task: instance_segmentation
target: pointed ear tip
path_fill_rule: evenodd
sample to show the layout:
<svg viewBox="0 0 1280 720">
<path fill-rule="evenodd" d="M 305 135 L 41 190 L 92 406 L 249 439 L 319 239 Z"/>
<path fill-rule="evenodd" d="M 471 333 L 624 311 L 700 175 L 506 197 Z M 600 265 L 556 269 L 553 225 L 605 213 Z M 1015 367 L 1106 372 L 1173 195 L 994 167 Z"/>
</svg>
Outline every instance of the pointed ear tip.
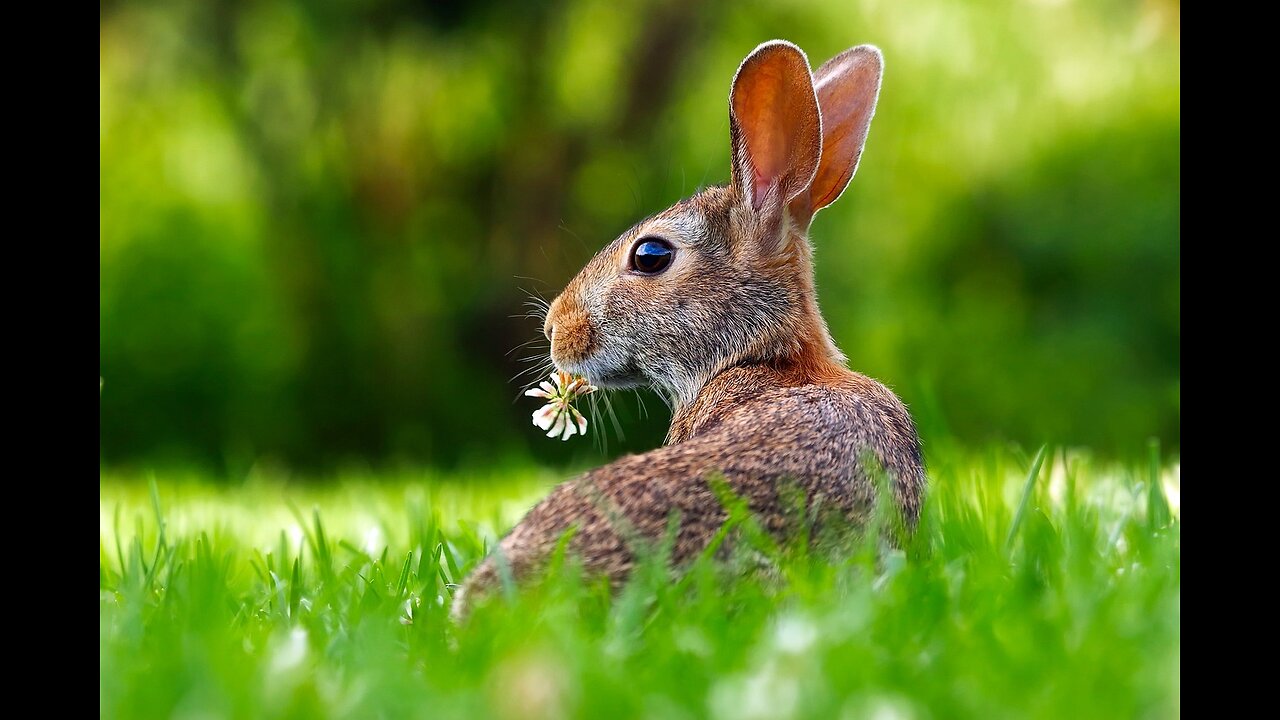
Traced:
<svg viewBox="0 0 1280 720">
<path fill-rule="evenodd" d="M 856 73 L 864 75 L 869 71 L 877 77 L 882 77 L 884 70 L 883 53 L 876 45 L 864 44 L 849 48 L 833 57 L 823 64 L 818 70 L 814 71 L 815 81 L 820 84 L 835 76 L 851 73 Z"/>
<path fill-rule="evenodd" d="M 884 64 L 883 53 L 877 45 L 867 44 L 861 44 L 847 49 L 827 60 L 821 67 L 814 71 L 816 82 L 834 75 L 852 72 L 864 73 L 869 69 L 877 75 L 883 76 Z"/>
<path fill-rule="evenodd" d="M 748 54 L 743 61 L 743 65 L 754 59 L 779 52 L 796 57 L 804 61 L 806 68 L 808 67 L 808 57 L 799 46 L 789 41 L 782 39 L 773 39 L 761 43 Z"/>
<path fill-rule="evenodd" d="M 859 55 L 878 66 L 883 66 L 884 62 L 884 54 L 878 46 L 871 44 L 862 44 L 851 49 L 849 54 Z"/>
<path fill-rule="evenodd" d="M 776 38 L 761 43 L 753 50 L 751 54 L 767 49 L 774 48 L 780 49 L 787 48 L 803 53 L 803 51 L 793 42 L 780 38 Z"/>
</svg>

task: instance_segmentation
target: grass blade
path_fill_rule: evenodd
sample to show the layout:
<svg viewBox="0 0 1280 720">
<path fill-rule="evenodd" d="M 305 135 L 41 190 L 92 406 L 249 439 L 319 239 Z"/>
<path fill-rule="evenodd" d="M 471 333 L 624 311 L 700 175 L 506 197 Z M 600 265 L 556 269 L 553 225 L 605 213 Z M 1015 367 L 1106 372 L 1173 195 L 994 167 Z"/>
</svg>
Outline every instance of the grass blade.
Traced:
<svg viewBox="0 0 1280 720">
<path fill-rule="evenodd" d="M 397 584 L 397 591 L 396 595 L 397 599 L 403 598 L 408 583 L 413 556 L 413 552 L 411 550 L 407 555 L 401 571 Z"/>
<path fill-rule="evenodd" d="M 1007 556 L 1011 551 L 1019 529 L 1024 519 L 1035 484 L 1048 450 L 1048 445 L 1046 444 L 1040 447 L 1033 461 L 1024 486 L 1020 501 L 1004 544 L 1004 552 Z"/>
<path fill-rule="evenodd" d="M 1152 438 L 1149 443 L 1148 490 L 1148 518 L 1149 526 L 1153 529 L 1166 527 L 1171 522 L 1171 512 L 1162 487 L 1160 468 L 1160 447 L 1158 439 Z"/>
<path fill-rule="evenodd" d="M 301 555 L 294 560 L 289 592 L 289 618 L 296 619 L 301 599 Z"/>
<path fill-rule="evenodd" d="M 461 582 L 462 574 L 452 551 L 447 542 L 441 542 L 438 547 L 443 555 L 451 578 L 445 582 L 452 583 L 457 583 Z"/>
</svg>

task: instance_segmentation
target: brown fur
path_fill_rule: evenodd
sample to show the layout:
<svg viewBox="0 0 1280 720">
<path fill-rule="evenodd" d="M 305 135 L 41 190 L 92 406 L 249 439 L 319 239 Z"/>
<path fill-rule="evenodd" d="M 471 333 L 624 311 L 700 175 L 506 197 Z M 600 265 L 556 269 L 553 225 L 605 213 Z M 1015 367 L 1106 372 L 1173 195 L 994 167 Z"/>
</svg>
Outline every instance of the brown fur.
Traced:
<svg viewBox="0 0 1280 720">
<path fill-rule="evenodd" d="M 609 388 L 648 384 L 670 397 L 674 410 L 666 445 L 644 454 L 627 456 L 557 487 L 501 541 L 498 555 L 478 565 L 454 601 L 460 617 L 474 593 L 486 593 L 498 582 L 503 561 L 517 582 L 538 573 L 566 531 L 576 529 L 568 546 L 588 571 L 620 583 L 629 573 L 641 548 L 661 538 L 674 511 L 680 520 L 671 558 L 679 566 L 703 551 L 728 517 L 707 478 L 715 474 L 749 505 L 764 528 L 782 538 L 793 530 L 783 489 L 789 484 L 802 491 L 807 508 L 821 507 L 858 526 L 876 503 L 875 474 L 883 470 L 891 480 L 893 497 L 908 528 L 915 527 L 926 484 L 916 429 L 904 404 L 882 384 L 848 369 L 818 308 L 807 228 L 814 214 L 841 193 L 856 168 L 879 89 L 880 54 L 868 45 L 848 50 L 822 67 L 816 96 L 804 54 L 792 45 L 776 42 L 760 46 L 739 68 L 730 102 L 733 182 L 706 190 L 636 225 L 598 253 L 550 307 L 545 327 L 556 365 Z M 663 237 L 676 249 L 670 267 L 658 275 L 640 275 L 628 267 L 633 246 L 646 237 Z"/>
<path fill-rule="evenodd" d="M 584 360 L 592 354 L 595 348 L 595 339 L 588 313 L 583 309 L 578 301 L 578 295 L 574 292 L 566 292 L 556 299 L 548 311 L 548 317 L 553 315 L 557 318 L 558 338 L 549 338 L 556 342 L 561 356 L 567 361 L 571 362 Z"/>
</svg>

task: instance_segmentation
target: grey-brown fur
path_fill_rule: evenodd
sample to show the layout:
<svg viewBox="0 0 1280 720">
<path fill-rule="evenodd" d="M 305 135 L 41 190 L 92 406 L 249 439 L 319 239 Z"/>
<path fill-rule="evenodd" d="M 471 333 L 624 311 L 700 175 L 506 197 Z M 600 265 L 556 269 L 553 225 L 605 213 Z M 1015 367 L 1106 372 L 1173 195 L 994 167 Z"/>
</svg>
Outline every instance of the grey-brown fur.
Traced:
<svg viewBox="0 0 1280 720">
<path fill-rule="evenodd" d="M 879 90 L 880 52 L 864 45 L 836 56 L 818 71 L 818 91 L 800 49 L 778 41 L 760 46 L 740 67 L 731 99 L 732 184 L 706 190 L 638 224 L 598 253 L 550 306 L 546 326 L 556 366 L 609 388 L 648 384 L 669 395 L 675 408 L 666 445 L 644 454 L 627 456 L 559 486 L 501 540 L 499 555 L 481 562 L 455 598 L 455 614 L 461 616 L 476 595 L 493 590 L 505 561 L 517 583 L 538 573 L 566 531 L 576 528 L 568 547 L 588 571 L 619 583 L 629 574 L 641 545 L 662 539 L 673 511 L 681 519 L 671 557 L 677 567 L 699 555 L 728 517 L 708 479 L 715 474 L 747 502 L 763 528 L 781 537 L 795 529 L 784 487 L 801 489 L 809 507 L 819 506 L 856 526 L 864 520 L 877 502 L 874 475 L 883 469 L 892 483 L 892 495 L 909 529 L 916 525 L 926 484 L 916 429 L 904 404 L 882 384 L 847 369 L 818 310 L 807 229 L 813 214 L 840 195 L 856 167 Z M 642 275 L 627 267 L 633 246 L 644 237 L 662 237 L 677 249 L 669 268 L 659 275 Z M 767 141 L 793 129 L 799 141 L 772 145 Z M 813 138 L 815 126 L 831 141 L 828 154 Z M 820 105 L 822 117 L 841 118 L 824 127 L 816 114 Z"/>
</svg>

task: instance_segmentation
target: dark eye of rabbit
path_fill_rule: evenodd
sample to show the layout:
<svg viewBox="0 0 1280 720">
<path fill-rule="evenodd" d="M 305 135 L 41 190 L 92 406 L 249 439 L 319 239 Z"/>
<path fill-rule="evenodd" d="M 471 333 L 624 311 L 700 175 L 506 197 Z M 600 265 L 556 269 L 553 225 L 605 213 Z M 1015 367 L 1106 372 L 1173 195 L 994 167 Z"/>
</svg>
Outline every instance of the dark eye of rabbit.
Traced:
<svg viewBox="0 0 1280 720">
<path fill-rule="evenodd" d="M 634 270 L 643 274 L 658 274 L 667 268 L 674 254 L 674 248 L 666 241 L 659 238 L 646 238 L 635 245 L 632 252 L 631 265 Z"/>
</svg>

